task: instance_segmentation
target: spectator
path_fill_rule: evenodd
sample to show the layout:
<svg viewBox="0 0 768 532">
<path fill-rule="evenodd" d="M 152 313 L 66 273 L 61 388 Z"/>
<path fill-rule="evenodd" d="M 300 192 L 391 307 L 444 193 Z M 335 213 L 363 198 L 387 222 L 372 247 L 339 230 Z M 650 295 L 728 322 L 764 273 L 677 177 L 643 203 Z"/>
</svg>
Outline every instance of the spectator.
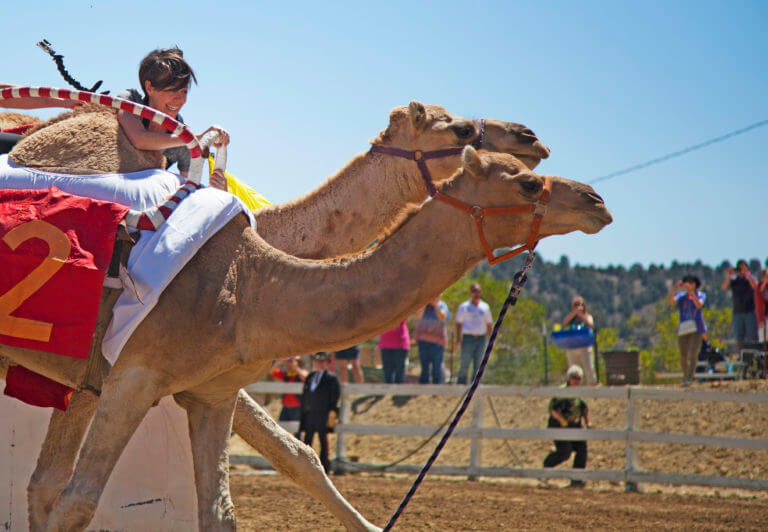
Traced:
<svg viewBox="0 0 768 532">
<path fill-rule="evenodd" d="M 490 309 L 487 303 L 481 299 L 482 293 L 481 286 L 477 283 L 473 283 L 470 288 L 470 299 L 460 304 L 457 311 L 456 320 L 456 331 L 455 342 L 461 342 L 460 367 L 457 380 L 457 384 L 466 384 L 470 361 L 473 367 L 473 379 L 480 366 L 484 352 L 486 341 L 492 330 L 492 319 Z M 457 343 L 453 343 L 454 351 Z"/>
<path fill-rule="evenodd" d="M 584 421 L 586 428 L 590 428 L 587 404 L 581 398 L 552 398 L 548 406 L 549 411 L 548 428 L 582 428 L 582 418 Z M 588 451 L 586 441 L 559 441 L 555 440 L 555 449 L 548 454 L 543 462 L 543 467 L 548 468 L 554 467 L 567 460 L 574 451 L 573 469 L 585 469 Z M 562 387 L 580 386 L 583 378 L 583 371 L 578 365 L 571 365 L 566 374 L 567 383 Z M 572 480 L 570 486 L 575 487 L 583 487 L 585 482 L 578 480 Z"/>
<path fill-rule="evenodd" d="M 291 357 L 281 361 L 275 361 L 270 371 L 271 376 L 277 380 L 285 382 L 304 382 L 309 372 L 301 367 L 301 361 L 299 357 Z M 279 416 L 279 421 L 299 421 L 301 412 L 301 402 L 299 397 L 295 394 L 283 394 L 282 399 L 282 407 Z M 285 369 L 280 368 L 281 364 Z"/>
<path fill-rule="evenodd" d="M 319 457 L 326 473 L 330 473 L 328 433 L 333 431 L 338 419 L 340 390 L 339 380 L 335 376 L 327 371 L 330 360 L 330 354 L 323 352 L 319 352 L 311 356 L 313 371 L 309 374 L 304 383 L 301 404 L 301 414 L 299 431 L 304 433 L 304 443 L 311 446 L 316 432 L 320 441 L 321 448 Z"/>
<path fill-rule="evenodd" d="M 446 322 L 450 317 L 450 313 L 445 302 L 438 296 L 417 312 L 418 325 L 415 332 L 421 368 L 419 383 L 430 383 L 430 377 L 433 384 L 443 384 L 443 364 L 445 344 L 447 339 L 446 328 Z"/>
<path fill-rule="evenodd" d="M 380 335 L 378 346 L 381 352 L 381 357 L 385 383 L 400 383 L 404 382 L 405 374 L 405 366 L 410 346 L 410 338 L 405 318 L 397 327 Z"/>
<path fill-rule="evenodd" d="M 755 304 L 757 317 L 758 333 L 758 340 L 761 342 L 768 342 L 768 317 L 766 314 L 766 309 L 768 306 L 768 267 L 762 271 L 761 279 L 755 297 Z"/>
<path fill-rule="evenodd" d="M 680 363 L 683 376 L 683 386 L 689 386 L 692 381 L 694 372 L 702 345 L 702 337 L 707 331 L 703 320 L 702 309 L 706 299 L 705 293 L 698 290 L 701 284 L 698 278 L 693 275 L 687 275 L 676 283 L 668 298 L 670 305 L 676 306 L 679 313 L 678 342 L 680 353 Z"/>
<path fill-rule="evenodd" d="M 757 283 L 749 271 L 746 261 L 738 260 L 736 270 L 730 266 L 721 287 L 724 291 L 730 288 L 733 300 L 733 314 L 732 319 L 734 336 L 737 343 L 737 350 L 741 350 L 744 342 L 757 342 L 757 323 L 755 311 L 754 291 L 758 289 Z"/>
<path fill-rule="evenodd" d="M 569 366 L 577 365 L 581 367 L 586 374 L 587 385 L 595 385 L 597 382 L 594 365 L 593 345 L 590 346 L 567 349 L 566 354 Z M 563 319 L 563 328 L 578 329 L 585 327 L 594 330 L 594 319 L 592 315 L 588 313 L 584 297 L 578 296 L 573 298 L 572 303 L 572 311 Z"/>
<path fill-rule="evenodd" d="M 358 344 L 334 353 L 336 373 L 340 382 L 344 383 L 348 382 L 348 368 L 346 364 L 351 363 L 353 378 L 356 383 L 363 383 L 364 379 L 360 363 L 360 353 Z"/>
</svg>

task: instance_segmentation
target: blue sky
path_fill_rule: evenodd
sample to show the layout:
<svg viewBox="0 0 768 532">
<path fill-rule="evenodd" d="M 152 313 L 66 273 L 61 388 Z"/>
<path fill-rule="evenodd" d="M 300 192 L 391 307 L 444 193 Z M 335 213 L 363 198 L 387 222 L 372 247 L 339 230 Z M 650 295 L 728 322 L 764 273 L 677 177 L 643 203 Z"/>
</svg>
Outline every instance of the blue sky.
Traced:
<svg viewBox="0 0 768 532">
<path fill-rule="evenodd" d="M 179 44 L 199 77 L 182 114 L 196 132 L 216 122 L 232 132 L 229 171 L 277 203 L 299 197 L 324 182 L 386 126 L 390 109 L 413 100 L 442 105 L 455 114 L 520 122 L 528 125 L 553 152 L 537 172 L 588 181 L 768 119 L 768 1 L 575 2 L 389 2 L 384 5 L 359 2 L 228 2 L 224 8 L 213 2 L 73 1 L 67 3 L 43 1 L 16 4 L 5 13 L 2 82 L 66 87 L 51 59 L 34 44 L 48 38 L 75 77 L 88 87 L 101 78 L 112 93 L 136 85 L 138 62 L 151 49 Z M 711 265 L 741 257 L 767 259 L 768 125 L 675 159 L 596 184 L 616 221 L 598 235 L 575 234 L 547 239 L 540 244 L 541 255 L 552 261 L 566 254 L 574 264 L 664 264 L 699 260 Z"/>
</svg>

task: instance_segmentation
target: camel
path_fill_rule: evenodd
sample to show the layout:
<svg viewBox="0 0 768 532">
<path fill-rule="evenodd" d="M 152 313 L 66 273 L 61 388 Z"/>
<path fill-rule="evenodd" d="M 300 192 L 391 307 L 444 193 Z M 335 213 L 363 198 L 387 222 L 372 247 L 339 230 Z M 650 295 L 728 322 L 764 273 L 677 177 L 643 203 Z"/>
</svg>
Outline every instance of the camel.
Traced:
<svg viewBox="0 0 768 532">
<path fill-rule="evenodd" d="M 473 218 L 450 205 L 432 200 L 426 203 L 375 248 L 339 259 L 318 261 L 295 258 L 268 245 L 241 217 L 233 220 L 212 238 L 177 276 L 133 336 L 104 382 L 99 403 L 70 483 L 62 493 L 45 526 L 52 530 L 78 530 L 87 526 L 107 478 L 125 443 L 152 404 L 165 395 L 173 395 L 188 411 L 199 505 L 200 530 L 229 530 L 235 526 L 228 488 L 226 445 L 238 390 L 264 371 L 271 361 L 292 352 L 298 354 L 344 347 L 388 329 L 443 290 L 484 257 Z M 490 207 L 531 204 L 542 196 L 545 179 L 529 171 L 519 160 L 505 154 L 479 153 L 472 146 L 463 149 L 463 167 L 443 190 L 464 204 Z M 552 196 L 548 210 L 539 228 L 537 238 L 579 230 L 594 234 L 612 220 L 601 199 L 589 186 L 562 178 L 550 178 Z M 39 352 L 11 348 L 6 353 L 11 359 L 61 382 L 69 382 L 83 362 Z M 491 248 L 509 247 L 527 240 L 531 216 L 519 214 L 488 218 L 484 224 L 486 240 Z M 189 346 L 188 356 L 178 355 L 179 346 Z M 294 334 L 289 324 L 301 324 L 301 334 Z"/>
<path fill-rule="evenodd" d="M 383 223 L 410 201 L 421 201 L 427 195 L 415 163 L 372 154 L 365 154 L 357 157 L 323 187 L 301 200 L 258 213 L 259 232 L 269 241 L 282 239 L 281 247 L 290 253 L 307 256 L 320 256 L 338 254 L 361 248 L 373 239 Z M 11 154 L 16 163 L 74 173 L 130 171 L 160 165 L 146 158 L 147 151 L 135 156 L 115 122 L 110 110 L 87 108 L 61 116 L 54 125 L 23 141 Z M 29 487 L 30 523 L 39 523 L 53 504 L 55 497 L 68 478 L 80 441 L 95 406 L 96 398 L 88 393 L 75 395 L 67 415 L 56 412 L 52 419 L 47 442 Z M 477 136 L 474 124 L 437 106 L 425 106 L 413 101 L 408 107 L 398 108 L 392 112 L 389 127 L 373 142 L 426 151 L 469 142 Z M 244 392 L 238 398 L 235 430 L 272 461 L 276 468 L 294 479 L 299 478 L 299 467 L 289 470 L 296 460 L 289 460 L 296 450 L 281 448 L 281 439 L 273 437 L 276 425 Z M 487 120 L 483 147 L 514 152 L 532 168 L 549 152 L 528 129 L 517 124 Z M 312 482 L 304 482 L 303 488 L 320 499 L 344 522 L 350 519 L 350 510 L 323 474 Z M 440 181 L 458 166 L 458 155 L 453 155 L 430 164 L 434 179 Z M 388 206 L 384 217 L 375 209 L 361 209 L 370 189 L 375 187 L 382 205 Z M 68 142 L 65 161 L 59 149 L 52 156 L 50 146 L 59 146 L 62 138 Z M 345 206 L 354 211 L 349 217 L 356 223 L 344 223 Z M 70 139 L 101 139 L 84 146 Z M 299 453 L 304 462 L 316 461 L 315 457 Z M 321 236 L 310 233 L 315 228 L 322 228 L 326 233 Z M 303 238 L 285 238 L 303 230 Z M 331 223 L 336 223 L 338 230 L 326 232 Z M 86 132 L 72 136 L 72 130 Z M 88 160 L 86 170 L 80 160 Z M 291 221 L 299 229 L 291 231 Z"/>
</svg>

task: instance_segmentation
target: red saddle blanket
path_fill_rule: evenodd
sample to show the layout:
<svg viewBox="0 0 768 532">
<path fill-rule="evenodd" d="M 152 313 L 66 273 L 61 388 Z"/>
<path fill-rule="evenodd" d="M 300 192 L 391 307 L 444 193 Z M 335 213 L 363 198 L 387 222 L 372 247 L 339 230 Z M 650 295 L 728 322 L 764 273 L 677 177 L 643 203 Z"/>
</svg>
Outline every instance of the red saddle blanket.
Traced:
<svg viewBox="0 0 768 532">
<path fill-rule="evenodd" d="M 0 190 L 0 311 L 0 344 L 39 350 L 83 359 L 87 359 L 97 319 L 102 286 L 111 257 L 118 223 L 129 209 L 122 205 L 69 195 L 53 187 L 45 190 Z"/>
</svg>

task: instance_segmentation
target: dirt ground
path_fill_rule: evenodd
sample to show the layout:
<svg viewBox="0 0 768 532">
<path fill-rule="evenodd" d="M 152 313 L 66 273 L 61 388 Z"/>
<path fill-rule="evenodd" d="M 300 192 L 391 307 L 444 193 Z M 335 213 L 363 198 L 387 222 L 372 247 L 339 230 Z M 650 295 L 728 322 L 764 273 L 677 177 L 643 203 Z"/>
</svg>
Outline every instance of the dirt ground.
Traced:
<svg viewBox="0 0 768 532">
<path fill-rule="evenodd" d="M 642 494 L 624 494 L 622 485 L 603 482 L 589 484 L 583 491 L 565 487 L 568 481 L 484 480 L 473 482 L 458 478 L 428 476 L 396 527 L 403 530 L 503 530 L 512 526 L 526 530 L 563 529 L 605 529 L 660 528 L 672 530 L 766 530 L 768 493 L 705 488 L 641 485 Z M 342 527 L 325 509 L 281 476 L 259 474 L 245 466 L 233 466 L 232 489 L 241 530 L 336 530 Z M 763 405 L 724 403 L 644 401 L 641 407 L 642 430 L 768 439 L 768 409 Z M 640 465 L 643 470 L 768 479 L 768 452 L 696 446 L 642 444 L 640 448 Z M 434 396 L 363 396 L 353 398 L 351 422 L 438 425 L 452 412 L 459 398 Z M 338 488 L 362 514 L 379 526 L 384 526 L 415 478 L 409 475 L 358 474 L 332 477 Z M 546 423 L 547 398 L 486 398 L 483 425 L 487 427 L 543 427 Z M 504 440 L 485 440 L 482 451 L 482 465 L 490 467 L 538 467 L 553 445 L 550 441 Z M 347 458 L 364 463 L 385 464 L 404 456 L 423 442 L 423 438 L 372 436 L 349 436 Z M 594 427 L 619 430 L 627 425 L 624 401 L 592 398 L 588 402 Z M 616 470 L 624 468 L 624 445 L 620 442 L 589 442 L 588 469 Z M 454 438 L 446 445 L 436 464 L 457 465 L 469 463 L 469 440 Z M 731 391 L 768 391 L 766 380 L 694 385 L 693 389 L 721 389 Z M 437 442 L 433 441 L 402 463 L 423 465 Z M 235 436 L 231 444 L 232 454 L 258 454 Z M 272 400 L 266 407 L 276 418 L 280 400 Z M 332 459 L 336 440 L 331 436 Z M 461 425 L 469 423 L 467 414 Z"/>
<path fill-rule="evenodd" d="M 525 486 L 522 482 L 474 481 L 451 479 L 432 479 L 428 477 L 398 520 L 394 529 L 407 531 L 524 530 L 725 530 L 765 530 L 768 502 L 767 498 L 747 498 L 731 495 L 726 497 L 661 493 L 623 493 L 618 487 L 574 489 L 550 482 L 548 487 Z M 344 530 L 339 522 L 313 499 L 299 490 L 288 480 L 278 475 L 234 475 L 230 481 L 240 531 L 316 531 Z M 385 525 L 414 480 L 405 476 L 348 475 L 332 478 L 339 491 L 370 521 L 381 527 Z"/>
</svg>

